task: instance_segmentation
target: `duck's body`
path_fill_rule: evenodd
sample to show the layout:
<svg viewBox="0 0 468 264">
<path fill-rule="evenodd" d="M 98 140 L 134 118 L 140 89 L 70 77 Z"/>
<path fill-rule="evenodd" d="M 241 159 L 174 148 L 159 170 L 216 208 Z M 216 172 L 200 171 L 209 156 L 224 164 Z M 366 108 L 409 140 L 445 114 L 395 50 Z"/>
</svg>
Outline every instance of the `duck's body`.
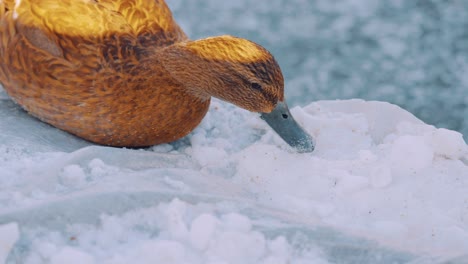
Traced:
<svg viewBox="0 0 468 264">
<path fill-rule="evenodd" d="M 1 22 L 0 69 L 0 79 L 9 95 L 30 113 L 45 122 L 96 143 L 115 146 L 147 146 L 175 140 L 185 135 L 198 125 L 208 109 L 209 98 L 203 100 L 189 94 L 171 76 L 157 60 L 156 50 L 188 39 L 173 20 L 169 10 L 163 1 L 107 1 L 111 6 L 105 6 L 105 1 L 100 1 L 102 6 L 84 1 L 57 0 L 24 0 L 15 11 L 13 1 L 3 3 L 9 10 L 2 14 Z M 100 28 L 98 24 L 107 25 L 97 19 L 112 15 L 111 11 L 125 9 L 120 11 L 123 17 L 116 16 L 114 24 L 109 24 L 109 28 Z M 37 13 L 51 18 L 49 28 L 38 20 Z M 148 16 L 154 16 L 154 23 L 149 24 L 138 23 L 142 20 L 149 21 Z M 60 21 L 65 18 L 69 21 Z"/>
<path fill-rule="evenodd" d="M 278 65 L 270 53 L 253 42 L 228 36 L 190 41 L 173 19 L 170 11 L 163 0 L 0 0 L 0 81 L 9 95 L 28 112 L 45 122 L 83 138 L 103 145 L 139 147 L 173 141 L 186 135 L 198 125 L 207 112 L 212 95 L 231 102 L 248 110 L 267 113 L 274 109 L 278 101 L 283 101 L 283 79 Z"/>
</svg>

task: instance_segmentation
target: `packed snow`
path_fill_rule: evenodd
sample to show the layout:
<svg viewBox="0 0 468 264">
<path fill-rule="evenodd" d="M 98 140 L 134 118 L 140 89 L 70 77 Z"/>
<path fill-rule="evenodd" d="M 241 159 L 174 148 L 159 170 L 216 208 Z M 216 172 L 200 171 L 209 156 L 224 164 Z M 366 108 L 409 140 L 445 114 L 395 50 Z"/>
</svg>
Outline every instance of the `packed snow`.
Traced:
<svg viewBox="0 0 468 264">
<path fill-rule="evenodd" d="M 290 263 L 440 263 L 451 260 L 455 263 L 467 261 L 468 233 L 468 148 L 460 133 L 427 125 L 408 112 L 389 103 L 358 100 L 320 101 L 292 109 L 293 115 L 317 141 L 316 152 L 300 154 L 291 149 L 255 114 L 214 99 L 208 115 L 195 131 L 180 141 L 145 149 L 125 149 L 96 146 L 47 125 L 30 117 L 3 94 L 0 104 L 0 258 L 8 263 Z"/>
</svg>

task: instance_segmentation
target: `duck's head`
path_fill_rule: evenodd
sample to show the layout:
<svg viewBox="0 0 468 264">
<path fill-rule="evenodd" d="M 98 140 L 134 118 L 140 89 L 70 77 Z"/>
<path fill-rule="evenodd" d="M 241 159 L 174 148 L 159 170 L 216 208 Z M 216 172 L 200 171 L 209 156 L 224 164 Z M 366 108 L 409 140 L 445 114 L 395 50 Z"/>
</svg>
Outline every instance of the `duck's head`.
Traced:
<svg viewBox="0 0 468 264">
<path fill-rule="evenodd" d="M 314 148 L 313 140 L 297 123 L 293 118 L 284 100 L 284 80 L 280 67 L 269 51 L 257 44 L 245 39 L 228 36 L 221 36 L 175 44 L 165 49 L 162 58 L 162 63 L 174 78 L 184 85 L 187 90 L 201 98 L 208 98 L 212 96 L 227 101 L 247 110 L 260 113 L 262 118 L 290 145 L 303 152 L 311 152 Z"/>
</svg>

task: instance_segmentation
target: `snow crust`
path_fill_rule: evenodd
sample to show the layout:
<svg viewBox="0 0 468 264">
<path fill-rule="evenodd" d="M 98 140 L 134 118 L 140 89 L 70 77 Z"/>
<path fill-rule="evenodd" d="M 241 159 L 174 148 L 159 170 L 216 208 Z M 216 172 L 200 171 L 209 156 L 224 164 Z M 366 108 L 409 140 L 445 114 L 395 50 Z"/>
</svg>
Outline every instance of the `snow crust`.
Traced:
<svg viewBox="0 0 468 264">
<path fill-rule="evenodd" d="M 9 253 L 6 263 L 117 263 L 408 263 L 436 263 L 465 261 L 468 244 L 468 148 L 460 133 L 427 125 L 397 106 L 382 102 L 368 102 L 360 100 L 320 101 L 292 109 L 293 115 L 317 141 L 316 152 L 309 154 L 298 154 L 288 147 L 257 115 L 216 100 L 201 125 L 187 137 L 175 143 L 136 150 L 95 146 L 42 123 L 26 114 L 5 97 L 0 104 L 0 224 L 14 222 L 21 231 L 19 239 L 12 235 L 8 241 L 16 246 Z"/>
</svg>

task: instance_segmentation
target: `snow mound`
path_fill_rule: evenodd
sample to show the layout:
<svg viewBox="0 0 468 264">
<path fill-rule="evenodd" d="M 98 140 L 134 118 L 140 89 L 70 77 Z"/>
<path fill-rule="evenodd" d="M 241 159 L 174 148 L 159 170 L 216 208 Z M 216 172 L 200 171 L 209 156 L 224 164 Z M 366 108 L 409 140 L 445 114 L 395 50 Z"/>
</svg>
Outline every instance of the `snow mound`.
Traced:
<svg viewBox="0 0 468 264">
<path fill-rule="evenodd" d="M 201 125 L 187 137 L 176 142 L 145 149 L 120 149 L 92 145 L 31 118 L 10 101 L 2 99 L 0 106 L 0 225 L 14 222 L 8 241 L 8 257 L 6 263 L 334 263 L 441 263 L 446 260 L 465 261 L 468 242 L 468 148 L 460 133 L 427 125 L 403 109 L 387 103 L 356 100 L 315 102 L 303 108 L 299 107 L 291 109 L 295 118 L 317 141 L 316 151 L 308 154 L 299 154 L 290 149 L 257 115 L 216 100 Z"/>
</svg>

